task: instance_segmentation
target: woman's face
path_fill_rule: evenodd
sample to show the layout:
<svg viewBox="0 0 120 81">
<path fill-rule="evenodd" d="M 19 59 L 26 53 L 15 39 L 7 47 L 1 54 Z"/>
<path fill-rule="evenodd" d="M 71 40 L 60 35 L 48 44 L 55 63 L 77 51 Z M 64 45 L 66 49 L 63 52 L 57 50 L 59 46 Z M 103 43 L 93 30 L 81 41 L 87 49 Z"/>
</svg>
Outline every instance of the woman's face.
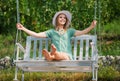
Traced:
<svg viewBox="0 0 120 81">
<path fill-rule="evenodd" d="M 62 14 L 60 14 L 59 16 L 58 14 L 57 21 L 57 25 L 65 25 L 67 20 L 66 15 Z"/>
</svg>

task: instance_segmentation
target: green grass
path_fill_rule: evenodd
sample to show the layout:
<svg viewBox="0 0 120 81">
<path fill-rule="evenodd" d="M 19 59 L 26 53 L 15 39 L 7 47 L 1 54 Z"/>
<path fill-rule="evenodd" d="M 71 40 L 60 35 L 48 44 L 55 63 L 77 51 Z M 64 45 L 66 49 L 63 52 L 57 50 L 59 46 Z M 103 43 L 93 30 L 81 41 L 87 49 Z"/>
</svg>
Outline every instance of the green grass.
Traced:
<svg viewBox="0 0 120 81">
<path fill-rule="evenodd" d="M 107 25 L 101 26 L 101 30 L 100 34 L 98 38 L 99 39 L 98 42 L 99 54 L 102 55 L 106 55 L 104 56 L 109 55 L 117 56 L 115 55 L 119 56 L 120 54 L 120 49 L 119 51 L 120 47 L 120 18 L 119 18 L 115 20 L 112 21 L 112 22 L 105 24 Z"/>
<path fill-rule="evenodd" d="M 56 72 L 52 73 L 50 72 L 46 73 L 34 72 L 29 73 L 31 72 L 25 72 L 25 81 L 90 81 L 91 79 L 91 74 L 89 73 L 78 73 L 64 72 L 65 73 L 61 72 Z M 1 73 L 0 77 L 0 81 L 13 81 L 14 77 L 14 68 L 10 68 L 12 69 L 2 70 L 0 70 L 0 75 Z M 20 70 L 18 73 L 18 79 L 21 80 L 21 76 L 22 72 Z"/>
<path fill-rule="evenodd" d="M 53 72 L 55 73 L 50 72 L 46 73 L 36 72 L 25 72 L 25 77 L 24 77 L 25 79 L 23 80 L 28 81 L 92 81 L 92 77 L 91 73 L 77 73 L 71 72 L 73 73 L 69 72 Z M 100 66 L 98 70 L 98 81 L 120 81 L 120 72 L 116 71 L 113 67 L 109 66 L 104 67 Z M 14 67 L 10 67 L 12 68 L 1 70 L 0 71 L 0 81 L 13 81 L 14 77 Z M 23 73 L 19 70 L 18 73 L 18 80 L 20 81 L 22 76 L 21 74 Z"/>
<path fill-rule="evenodd" d="M 4 35 L 0 35 L 0 58 L 7 56 L 11 56 L 10 57 L 13 55 L 14 51 L 14 41 L 15 41 L 13 36 L 11 35 L 6 35 L 8 36 Z"/>
<path fill-rule="evenodd" d="M 107 67 L 100 66 L 99 69 L 98 76 L 99 74 L 98 78 L 99 76 L 99 81 L 120 81 L 120 72 L 116 71 L 112 66 L 105 66 Z"/>
<path fill-rule="evenodd" d="M 99 50 L 99 54 L 102 55 L 108 56 L 106 55 L 119 56 L 120 54 L 120 49 L 119 51 L 120 47 L 120 41 L 116 40 L 112 40 L 108 41 L 109 40 L 105 40 L 101 42 L 100 41 L 101 45 L 102 46 L 98 46 L 99 49 L 101 47 L 101 50 Z"/>
<path fill-rule="evenodd" d="M 117 19 L 112 21 L 113 22 L 108 23 L 101 28 L 101 32 L 102 30 L 101 34 L 103 38 L 104 37 L 108 39 L 111 38 L 116 39 L 118 38 L 114 38 L 112 37 L 116 37 L 120 38 L 120 18 Z"/>
</svg>

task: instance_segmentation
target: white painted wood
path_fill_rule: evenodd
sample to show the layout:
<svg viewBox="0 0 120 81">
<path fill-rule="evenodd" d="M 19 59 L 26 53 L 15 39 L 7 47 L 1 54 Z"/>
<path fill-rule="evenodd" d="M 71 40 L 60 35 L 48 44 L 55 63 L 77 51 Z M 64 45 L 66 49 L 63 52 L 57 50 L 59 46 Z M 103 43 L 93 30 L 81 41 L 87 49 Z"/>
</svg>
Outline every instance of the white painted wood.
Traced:
<svg viewBox="0 0 120 81">
<path fill-rule="evenodd" d="M 43 45 L 42 44 L 42 40 L 39 40 L 39 58 L 42 58 L 42 51 L 43 47 L 42 49 Z"/>
<path fill-rule="evenodd" d="M 37 38 L 29 36 L 27 37 L 26 44 L 26 49 L 25 49 L 19 44 L 17 44 L 17 56 L 15 61 L 16 65 L 16 67 L 20 68 L 22 71 L 35 72 L 92 72 L 94 81 L 95 80 L 97 80 L 97 66 L 98 56 L 96 44 L 97 40 L 97 37 L 92 35 L 84 35 L 80 36 L 74 37 L 70 40 L 72 40 L 73 52 L 73 58 L 74 60 L 65 61 L 67 60 L 58 61 L 48 61 L 44 60 L 42 55 L 42 51 L 45 47 L 45 49 L 50 49 L 50 43 L 51 39 L 47 38 Z M 21 49 L 24 53 L 24 58 L 25 59 L 21 60 L 18 59 L 19 55 L 19 49 Z M 31 55 L 29 55 L 33 52 L 32 58 Z M 24 76 L 23 74 L 23 78 L 24 80 Z M 89 43 L 92 42 L 91 44 Z M 17 72 L 15 75 L 16 76 Z"/>
<path fill-rule="evenodd" d="M 37 40 L 34 40 L 33 52 L 33 59 L 36 59 L 36 55 L 37 45 Z"/>
<path fill-rule="evenodd" d="M 16 43 L 17 47 L 19 47 L 22 52 L 25 53 L 25 49 L 23 47 L 20 43 Z"/>
<path fill-rule="evenodd" d="M 86 39 L 86 45 L 85 54 L 86 52 L 85 56 L 85 60 L 88 60 L 89 54 L 89 47 L 90 49 L 89 44 L 90 44 L 88 39 L 87 41 Z"/>
<path fill-rule="evenodd" d="M 83 39 L 81 39 L 80 42 L 80 51 L 79 60 L 83 60 Z"/>
<path fill-rule="evenodd" d="M 74 60 L 77 60 L 77 40 L 75 38 L 74 43 L 74 47 L 73 52 L 74 56 L 73 54 L 74 58 L 73 56 Z"/>
</svg>

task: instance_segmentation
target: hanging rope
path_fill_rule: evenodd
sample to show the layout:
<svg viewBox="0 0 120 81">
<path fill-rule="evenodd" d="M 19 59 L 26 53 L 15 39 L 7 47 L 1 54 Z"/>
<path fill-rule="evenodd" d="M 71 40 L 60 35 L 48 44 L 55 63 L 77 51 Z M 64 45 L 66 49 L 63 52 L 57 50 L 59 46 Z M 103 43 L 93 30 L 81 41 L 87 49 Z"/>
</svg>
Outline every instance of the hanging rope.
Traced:
<svg viewBox="0 0 120 81">
<path fill-rule="evenodd" d="M 16 0 L 16 4 L 17 16 L 17 23 L 20 23 L 20 19 L 19 8 L 19 0 Z M 16 44 L 18 41 L 18 36 L 19 30 L 17 29 L 16 37 L 15 42 L 14 55 L 15 60 L 16 58 L 15 59 L 16 56 L 16 48 L 17 50 Z M 15 76 L 14 81 L 17 81 L 17 74 L 18 68 L 16 66 L 15 71 Z M 21 38 L 21 30 L 20 32 L 20 40 Z"/>
<path fill-rule="evenodd" d="M 96 14 L 97 10 L 96 12 L 97 6 L 97 0 L 95 0 L 94 3 L 95 4 L 94 9 L 94 20 L 96 20 Z M 96 35 L 96 26 L 94 29 L 94 35 Z"/>
<path fill-rule="evenodd" d="M 98 1 L 98 5 L 99 11 L 98 9 L 99 15 L 99 25 L 98 23 L 99 32 L 98 33 L 100 34 L 98 34 L 100 37 L 101 27 L 101 21 L 100 23 L 101 19 L 101 5 L 100 0 Z M 101 53 L 101 43 L 100 44 L 100 50 L 99 48 L 100 51 L 100 55 Z M 100 42 L 103 42 L 102 41 L 102 40 L 99 36 L 100 40 Z"/>
<path fill-rule="evenodd" d="M 21 22 L 20 21 L 20 17 L 19 10 L 19 0 L 16 0 L 16 4 L 17 14 L 17 23 Z"/>
<path fill-rule="evenodd" d="M 16 0 L 16 5 L 17 17 L 17 23 L 20 23 L 20 19 L 19 8 L 19 0 Z M 15 41 L 15 45 L 14 54 L 15 57 L 16 51 L 16 44 L 18 41 L 19 30 L 17 29 L 16 37 Z M 21 29 L 20 31 L 20 40 L 21 38 Z"/>
<path fill-rule="evenodd" d="M 19 0 L 16 0 L 16 4 L 17 16 L 17 23 L 20 23 L 20 19 L 19 10 Z M 16 39 L 15 43 L 19 42 L 18 41 L 18 28 L 17 30 Z"/>
<path fill-rule="evenodd" d="M 98 38 L 100 38 L 99 43 L 100 41 L 99 46 L 99 51 L 101 55 L 101 45 L 102 39 L 100 37 L 101 27 L 100 29 L 101 25 L 101 21 L 100 23 L 101 19 L 101 5 L 100 0 L 95 0 L 94 3 L 95 4 L 94 9 L 94 18 L 96 21 L 97 17 L 97 13 L 96 15 L 97 11 L 97 6 L 98 8 Z M 96 26 L 94 29 L 94 33 L 96 36 Z M 98 5 L 97 3 L 98 1 Z"/>
</svg>

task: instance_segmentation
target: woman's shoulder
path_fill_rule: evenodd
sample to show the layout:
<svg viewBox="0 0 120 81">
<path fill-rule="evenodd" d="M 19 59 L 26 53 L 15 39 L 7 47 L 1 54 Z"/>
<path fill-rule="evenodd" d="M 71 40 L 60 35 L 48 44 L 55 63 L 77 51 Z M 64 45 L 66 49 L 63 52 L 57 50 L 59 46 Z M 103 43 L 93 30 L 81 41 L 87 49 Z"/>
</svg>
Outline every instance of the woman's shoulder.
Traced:
<svg viewBox="0 0 120 81">
<path fill-rule="evenodd" d="M 76 29 L 72 27 L 70 28 L 68 28 L 67 31 L 72 31 Z"/>
<path fill-rule="evenodd" d="M 47 31 L 51 32 L 55 31 L 55 29 L 48 29 Z"/>
</svg>

